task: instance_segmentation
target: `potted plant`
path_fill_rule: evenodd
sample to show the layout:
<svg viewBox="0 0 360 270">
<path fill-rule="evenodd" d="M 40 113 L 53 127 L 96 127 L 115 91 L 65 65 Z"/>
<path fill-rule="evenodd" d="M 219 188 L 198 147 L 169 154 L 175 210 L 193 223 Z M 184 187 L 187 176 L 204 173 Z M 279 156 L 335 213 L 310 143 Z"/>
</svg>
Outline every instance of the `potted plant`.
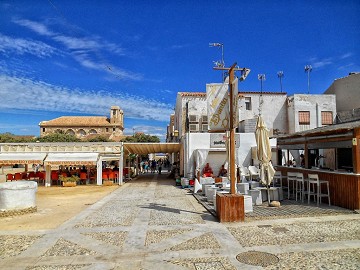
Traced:
<svg viewBox="0 0 360 270">
<path fill-rule="evenodd" d="M 60 181 L 62 181 L 62 185 L 65 187 L 71 187 L 76 186 L 76 184 L 80 179 L 79 177 L 75 175 L 69 176 L 66 177 L 61 175 L 62 176 L 59 176 Z"/>
</svg>

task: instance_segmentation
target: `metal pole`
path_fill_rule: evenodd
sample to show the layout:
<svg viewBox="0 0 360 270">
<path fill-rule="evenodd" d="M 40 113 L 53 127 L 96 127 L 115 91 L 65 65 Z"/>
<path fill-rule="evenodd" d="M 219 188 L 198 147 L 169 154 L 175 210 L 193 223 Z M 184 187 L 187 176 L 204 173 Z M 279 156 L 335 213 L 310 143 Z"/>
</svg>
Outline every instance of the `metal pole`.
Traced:
<svg viewBox="0 0 360 270">
<path fill-rule="evenodd" d="M 312 66 L 310 65 L 306 65 L 304 69 L 305 69 L 305 73 L 306 71 L 308 75 L 308 95 L 310 92 L 310 73 L 312 70 Z"/>
</svg>

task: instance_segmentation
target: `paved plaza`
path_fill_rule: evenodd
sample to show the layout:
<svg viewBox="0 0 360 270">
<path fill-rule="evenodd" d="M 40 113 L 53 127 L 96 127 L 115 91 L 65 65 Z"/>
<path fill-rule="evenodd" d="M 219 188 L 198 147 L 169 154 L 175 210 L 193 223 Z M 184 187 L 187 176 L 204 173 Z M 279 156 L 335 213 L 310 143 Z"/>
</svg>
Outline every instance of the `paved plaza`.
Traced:
<svg viewBox="0 0 360 270">
<path fill-rule="evenodd" d="M 117 270 L 128 269 L 192 269 L 196 270 L 229 269 L 360 269 L 360 215 L 352 211 L 339 208 L 317 207 L 313 205 L 299 205 L 292 202 L 285 202 L 281 208 L 271 210 L 271 214 L 267 207 L 255 207 L 253 213 L 247 215 L 245 223 L 220 223 L 189 190 L 175 186 L 175 181 L 158 174 L 148 174 L 139 177 L 125 184 L 55 229 L 32 231 L 3 231 L 0 224 L 0 269 L 24 269 L 28 270 L 53 269 L 112 269 Z"/>
</svg>

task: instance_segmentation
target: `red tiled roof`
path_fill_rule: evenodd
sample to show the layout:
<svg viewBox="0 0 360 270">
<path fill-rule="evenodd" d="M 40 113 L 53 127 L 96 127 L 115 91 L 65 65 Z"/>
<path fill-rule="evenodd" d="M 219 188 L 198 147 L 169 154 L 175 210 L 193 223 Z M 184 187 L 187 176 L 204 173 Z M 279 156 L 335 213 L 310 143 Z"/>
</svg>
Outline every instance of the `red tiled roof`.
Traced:
<svg viewBox="0 0 360 270">
<path fill-rule="evenodd" d="M 64 116 L 52 120 L 46 121 L 42 121 L 39 126 L 64 126 L 68 127 L 73 126 L 111 126 L 111 125 L 107 117 L 101 116 Z"/>
</svg>

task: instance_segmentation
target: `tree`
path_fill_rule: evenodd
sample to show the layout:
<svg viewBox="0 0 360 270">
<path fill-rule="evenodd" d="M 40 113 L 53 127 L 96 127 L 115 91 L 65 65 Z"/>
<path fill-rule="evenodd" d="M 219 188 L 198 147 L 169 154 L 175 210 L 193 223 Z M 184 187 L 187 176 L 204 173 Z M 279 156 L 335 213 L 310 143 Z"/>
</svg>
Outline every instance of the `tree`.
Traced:
<svg viewBox="0 0 360 270">
<path fill-rule="evenodd" d="M 100 136 L 97 136 L 87 140 L 89 142 L 111 142 L 113 141 L 108 138 L 104 136 L 98 135 Z"/>
<path fill-rule="evenodd" d="M 29 136 L 15 135 L 11 133 L 7 132 L 6 133 L 0 134 L 0 143 L 17 143 L 32 142 L 34 137 L 35 136 Z"/>
<path fill-rule="evenodd" d="M 152 142 L 156 143 L 160 142 L 160 140 L 157 136 L 147 135 L 141 132 L 138 132 L 133 135 L 134 136 L 129 136 L 123 139 L 122 142 Z"/>
<path fill-rule="evenodd" d="M 59 132 L 56 132 L 42 137 L 38 137 L 34 140 L 36 141 L 43 142 L 77 142 L 82 141 L 79 139 L 74 135 L 69 134 L 65 133 L 62 131 Z"/>
</svg>

